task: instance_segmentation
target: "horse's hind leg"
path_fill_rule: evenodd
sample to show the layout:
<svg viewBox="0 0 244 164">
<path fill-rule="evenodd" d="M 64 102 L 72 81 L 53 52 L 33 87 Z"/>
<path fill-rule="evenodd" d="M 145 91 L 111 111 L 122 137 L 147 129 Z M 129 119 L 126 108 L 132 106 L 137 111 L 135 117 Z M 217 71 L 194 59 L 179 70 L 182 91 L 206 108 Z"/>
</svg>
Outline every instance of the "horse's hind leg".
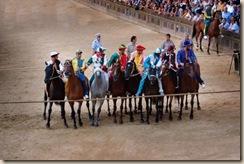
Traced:
<svg viewBox="0 0 244 164">
<path fill-rule="evenodd" d="M 209 37 L 208 42 L 208 46 L 207 51 L 210 56 L 210 51 L 209 50 L 211 41 L 211 37 Z"/>
<path fill-rule="evenodd" d="M 203 53 L 202 45 L 203 33 L 202 31 L 200 34 L 200 49 Z"/>
<path fill-rule="evenodd" d="M 191 106 L 190 119 L 193 119 L 193 112 L 194 100 L 194 96 L 196 95 L 192 94 L 191 97 Z"/>
<path fill-rule="evenodd" d="M 200 110 L 201 110 L 199 99 L 199 95 L 197 94 L 196 93 L 197 101 L 197 109 Z"/>
<path fill-rule="evenodd" d="M 125 103 L 125 114 L 128 114 L 127 107 L 127 99 L 124 99 Z M 126 97 L 127 97 L 127 96 L 126 95 Z"/>
<path fill-rule="evenodd" d="M 49 103 L 50 107 L 49 105 L 48 116 L 48 118 L 46 126 L 48 128 L 50 128 L 50 121 L 52 109 L 53 102 L 51 102 Z"/>
<path fill-rule="evenodd" d="M 123 107 L 124 99 L 121 99 L 120 113 L 120 124 L 123 124 Z"/>
<path fill-rule="evenodd" d="M 186 95 L 185 106 L 185 110 L 188 110 L 188 95 Z"/>
<path fill-rule="evenodd" d="M 151 116 L 152 112 L 152 106 L 153 102 L 152 104 L 152 98 L 149 98 L 149 103 L 150 101 L 149 105 L 150 103 L 149 113 Z"/>
<path fill-rule="evenodd" d="M 100 118 L 101 108 L 103 104 L 104 100 L 100 100 L 99 102 L 100 102 L 97 113 L 97 116 L 95 126 L 99 126 Z"/>
<path fill-rule="evenodd" d="M 88 115 L 90 121 L 92 119 L 92 117 L 89 106 L 89 99 L 88 101 L 87 99 L 86 104 L 88 111 Z"/>
<path fill-rule="evenodd" d="M 63 102 L 60 103 L 61 109 L 61 116 L 64 121 L 64 124 L 67 129 L 68 127 L 68 125 L 66 120 L 65 111 L 65 103 Z"/>
<path fill-rule="evenodd" d="M 76 128 L 77 130 L 76 119 L 74 107 L 74 102 L 69 102 L 71 109 L 71 116 L 73 120 L 73 121 L 74 126 L 73 124 L 75 130 Z"/>
<path fill-rule="evenodd" d="M 184 96 L 180 96 L 181 99 L 180 110 L 178 118 L 178 120 L 182 120 L 182 111 L 184 99 Z"/>
<path fill-rule="evenodd" d="M 144 123 L 143 115 L 142 110 L 142 98 L 139 98 L 138 106 L 138 110 L 140 110 L 141 116 L 141 123 Z"/>
<path fill-rule="evenodd" d="M 136 97 L 134 97 L 134 113 L 137 114 L 137 108 Z"/>
<path fill-rule="evenodd" d="M 160 120 L 164 119 L 163 118 L 163 114 L 164 102 L 164 97 L 163 95 L 161 99 L 161 103 L 160 116 Z"/>
<path fill-rule="evenodd" d="M 149 109 L 150 111 L 149 104 L 149 98 L 145 98 L 146 100 L 146 106 L 147 116 L 146 120 L 148 124 L 150 124 L 149 119 Z"/>
<path fill-rule="evenodd" d="M 82 127 L 83 125 L 83 123 L 81 117 L 81 110 L 82 102 L 79 102 L 79 104 L 77 112 L 78 116 L 79 126 Z"/>
<path fill-rule="evenodd" d="M 108 115 L 110 118 L 111 115 L 109 102 L 109 93 L 107 96 L 107 101 L 108 111 Z"/>
<path fill-rule="evenodd" d="M 95 110 L 96 100 L 93 100 L 92 103 L 92 119 L 90 123 L 91 126 L 94 126 L 95 114 Z"/>
<path fill-rule="evenodd" d="M 46 102 L 48 97 L 46 91 L 44 89 L 44 102 L 45 100 L 44 104 L 44 108 L 43 119 L 46 120 L 46 108 L 48 103 Z"/>
<path fill-rule="evenodd" d="M 219 50 L 218 45 L 218 37 L 215 37 L 216 47 L 217 55 L 219 55 L 219 51 L 218 48 Z"/>
<path fill-rule="evenodd" d="M 174 97 L 170 96 L 169 107 L 169 120 L 172 121 L 173 120 L 172 113 L 172 102 L 173 98 Z"/>
<path fill-rule="evenodd" d="M 158 123 L 159 119 L 159 107 L 158 102 L 159 104 L 158 99 L 157 97 L 156 99 L 156 117 L 155 122 Z M 152 102 L 151 101 L 151 103 L 152 103 Z"/>
<path fill-rule="evenodd" d="M 113 111 L 114 119 L 114 123 L 117 123 L 116 113 L 117 107 L 116 105 L 117 99 L 113 99 L 113 105 L 114 105 L 113 109 L 114 107 Z"/>
<path fill-rule="evenodd" d="M 133 98 L 129 97 L 129 102 L 130 116 L 130 122 L 133 122 L 134 121 L 132 109 L 132 99 Z"/>
<path fill-rule="evenodd" d="M 165 113 L 168 113 L 168 102 L 169 96 L 167 96 L 166 104 L 166 108 Z"/>
</svg>

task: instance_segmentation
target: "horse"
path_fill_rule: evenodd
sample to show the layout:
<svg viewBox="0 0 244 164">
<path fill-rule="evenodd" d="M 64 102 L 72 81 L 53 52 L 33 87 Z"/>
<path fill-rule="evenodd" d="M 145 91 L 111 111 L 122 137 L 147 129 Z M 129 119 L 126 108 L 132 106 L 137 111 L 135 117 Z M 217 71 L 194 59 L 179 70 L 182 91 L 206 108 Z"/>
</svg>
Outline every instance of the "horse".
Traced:
<svg viewBox="0 0 244 164">
<path fill-rule="evenodd" d="M 125 74 L 126 86 L 126 90 L 129 95 L 129 99 L 130 117 L 130 121 L 132 122 L 134 121 L 132 109 L 132 100 L 131 96 L 134 96 L 134 113 L 137 113 L 137 108 L 136 99 L 135 95 L 138 89 L 139 84 L 141 79 L 141 76 L 138 70 L 134 61 L 129 61 L 126 66 Z M 139 100 L 138 110 L 142 110 L 142 98 L 140 96 Z"/>
<path fill-rule="evenodd" d="M 107 74 L 100 68 L 98 67 L 94 69 L 94 79 L 92 83 L 90 85 L 91 94 L 92 104 L 92 113 L 93 113 L 91 125 L 94 126 L 99 126 L 101 108 L 104 102 L 104 99 L 108 90 L 109 85 L 108 80 Z M 95 108 L 97 103 L 99 103 L 97 111 L 97 116 L 95 119 Z M 98 99 L 101 98 L 100 100 Z"/>
<path fill-rule="evenodd" d="M 169 68 L 169 64 L 167 63 L 166 63 L 162 70 L 162 82 L 165 95 L 166 94 L 173 94 L 177 93 L 176 85 L 177 81 L 177 77 L 176 70 Z M 172 109 L 171 111 L 172 105 L 173 96 L 167 96 L 166 109 L 166 114 L 168 109 L 167 109 L 169 106 L 169 120 L 173 121 L 172 113 Z M 163 104 L 162 106 L 162 108 L 160 112 L 161 113 L 160 118 L 162 121 L 163 114 Z M 162 104 L 164 101 L 164 96 L 162 99 Z M 169 103 L 168 101 L 169 98 Z"/>
<path fill-rule="evenodd" d="M 157 77 L 157 69 L 155 68 L 150 67 L 148 71 L 148 75 L 145 81 L 145 83 L 144 87 L 143 92 L 145 96 L 154 95 L 159 95 L 159 90 L 158 81 L 156 75 Z M 146 105 L 147 116 L 146 120 L 147 124 L 150 124 L 149 118 L 150 112 L 151 111 L 153 102 L 157 103 L 156 104 L 156 117 L 155 122 L 158 122 L 159 120 L 159 110 L 158 106 L 159 102 L 158 103 L 159 98 L 157 97 L 153 98 L 147 97 L 145 97 Z M 141 112 L 141 121 L 143 121 L 142 109 Z"/>
<path fill-rule="evenodd" d="M 179 93 L 194 93 L 198 92 L 199 88 L 199 84 L 197 80 L 194 77 L 194 68 L 193 64 L 190 64 L 187 60 L 184 64 L 184 68 L 182 73 L 182 77 L 180 79 Z M 180 98 L 180 110 L 178 118 L 178 120 L 181 120 L 182 118 L 182 111 L 184 99 L 184 95 L 181 95 Z M 191 104 L 190 119 L 193 119 L 193 114 L 194 98 L 195 94 L 191 94 Z"/>
<path fill-rule="evenodd" d="M 60 105 L 61 109 L 61 118 L 63 119 L 65 127 L 68 128 L 68 125 L 66 121 L 65 112 L 65 102 L 63 101 L 65 98 L 65 85 L 63 81 L 60 77 L 60 76 L 57 72 L 57 66 L 55 63 L 52 67 L 52 74 L 47 85 L 47 88 L 44 92 L 44 101 L 47 101 L 48 97 L 50 101 L 55 100 L 59 100 L 62 102 L 55 102 L 56 105 Z M 52 108 L 53 102 L 49 102 L 48 119 L 46 125 L 47 128 L 50 128 L 50 123 Z M 48 104 L 47 102 L 44 102 L 44 111 L 43 116 L 45 121 L 46 119 L 46 108 Z"/>
<path fill-rule="evenodd" d="M 124 71 L 121 70 L 121 65 L 119 59 L 113 66 L 112 70 L 112 75 L 109 82 L 111 94 L 113 98 L 121 97 L 125 97 L 126 96 L 125 79 L 124 75 Z M 117 107 L 116 105 L 117 99 L 113 99 L 113 107 L 114 123 L 117 123 L 116 113 Z M 121 99 L 120 112 L 120 124 L 124 123 L 123 122 L 123 107 L 124 99 Z"/>
<path fill-rule="evenodd" d="M 207 33 L 209 37 L 208 40 L 208 46 L 207 50 L 208 54 L 210 54 L 209 49 L 211 41 L 211 40 L 214 36 L 216 43 L 216 50 L 217 54 L 219 54 L 218 45 L 218 37 L 220 33 L 219 24 L 221 23 L 220 20 L 222 18 L 221 13 L 221 11 L 216 11 L 213 15 L 213 19 L 208 29 L 208 31 Z M 196 37 L 197 46 L 197 48 L 199 44 L 198 39 L 200 35 L 200 50 L 203 51 L 202 46 L 202 41 L 205 25 L 203 20 L 200 20 L 195 23 L 194 23 L 193 27 L 192 38 Z"/>
<path fill-rule="evenodd" d="M 65 85 L 65 92 L 68 99 L 69 100 L 79 100 L 81 101 L 77 101 L 79 105 L 78 106 L 78 110 L 77 110 L 79 125 L 80 127 L 84 125 L 83 124 L 81 117 L 81 108 L 83 101 L 80 99 L 83 99 L 83 88 L 81 83 L 77 76 L 76 77 L 72 66 L 71 60 L 66 60 L 64 64 L 64 74 L 68 79 L 68 80 Z M 74 128 L 77 129 L 76 123 L 76 119 L 74 107 L 74 101 L 69 101 L 70 106 L 72 111 L 71 114 L 71 118 L 73 119 L 74 123 Z M 91 118 L 91 116 L 89 108 L 89 101 L 87 101 L 86 105 L 88 109 L 89 113 L 89 118 Z M 88 84 L 88 80 L 86 77 L 86 81 Z"/>
</svg>

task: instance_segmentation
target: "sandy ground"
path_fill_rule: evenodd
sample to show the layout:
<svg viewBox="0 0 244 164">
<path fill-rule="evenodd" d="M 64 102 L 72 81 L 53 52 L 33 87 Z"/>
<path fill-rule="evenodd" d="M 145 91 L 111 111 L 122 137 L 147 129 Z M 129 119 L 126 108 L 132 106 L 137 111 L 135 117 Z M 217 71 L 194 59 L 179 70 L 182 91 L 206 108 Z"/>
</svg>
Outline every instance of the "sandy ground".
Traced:
<svg viewBox="0 0 244 164">
<path fill-rule="evenodd" d="M 55 159 L 78 160 L 98 159 L 129 160 L 210 160 L 214 159 L 225 160 L 240 160 L 240 93 L 235 93 L 222 94 L 200 95 L 202 111 L 195 110 L 194 120 L 189 120 L 189 111 L 184 111 L 182 122 L 177 120 L 177 113 L 174 113 L 172 122 L 167 119 L 168 115 L 158 124 L 154 123 L 154 116 L 151 117 L 151 125 L 140 124 L 138 114 L 134 123 L 130 123 L 128 116 L 124 116 L 124 125 L 114 124 L 111 118 L 107 118 L 106 105 L 103 106 L 101 118 L 101 126 L 97 128 L 88 126 L 87 111 L 84 104 L 82 114 L 85 126 L 74 131 L 69 115 L 70 109 L 66 103 L 67 120 L 71 128 L 65 129 L 60 118 L 60 111 L 58 106 L 53 107 L 51 130 L 45 128 L 45 122 L 42 117 L 43 104 L 22 104 L 0 105 L 0 159 L 11 160 Z M 0 0 L 0 101 L 16 100 L 20 101 L 29 100 L 41 100 L 43 96 L 44 61 L 49 59 L 48 52 L 55 49 L 61 53 L 60 58 L 63 62 L 66 58 L 73 58 L 76 48 L 83 48 L 86 59 L 91 53 L 91 42 L 97 32 L 102 33 L 102 40 L 108 55 L 114 52 L 121 43 L 128 44 L 130 36 L 134 34 L 138 36 L 138 42 L 145 45 L 147 54 L 159 46 L 164 38 L 164 35 L 112 17 L 100 12 L 95 11 L 82 5 L 75 4 L 70 1 L 58 0 L 27 0 L 23 1 L 13 0 Z M 208 85 L 203 91 L 212 91 L 240 89 L 240 77 L 235 74 L 227 75 L 231 58 L 227 56 L 206 55 L 198 53 L 198 58 L 201 65 L 202 75 Z M 178 46 L 179 40 L 172 38 Z M 28 69 L 18 69 L 25 67 L 33 67 Z M 176 102 L 173 107 L 176 112 Z M 90 72 L 86 73 L 90 78 Z"/>
</svg>

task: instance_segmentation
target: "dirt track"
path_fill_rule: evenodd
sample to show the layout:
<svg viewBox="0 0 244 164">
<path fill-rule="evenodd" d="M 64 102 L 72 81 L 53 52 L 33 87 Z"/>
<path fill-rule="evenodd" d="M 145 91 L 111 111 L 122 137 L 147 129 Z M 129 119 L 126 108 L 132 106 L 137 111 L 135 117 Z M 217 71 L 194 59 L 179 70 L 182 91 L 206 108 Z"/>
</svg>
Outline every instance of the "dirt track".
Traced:
<svg viewBox="0 0 244 164">
<path fill-rule="evenodd" d="M 87 110 L 83 104 L 84 127 L 77 130 L 72 129 L 72 122 L 69 116 L 70 108 L 66 103 L 66 115 L 70 128 L 66 130 L 63 125 L 58 107 L 54 105 L 51 123 L 51 131 L 45 128 L 45 122 L 42 118 L 43 104 L 24 104 L 0 105 L 0 159 L 10 160 L 55 159 L 78 160 L 97 159 L 140 160 L 144 159 L 165 160 L 206 160 L 216 159 L 223 160 L 240 160 L 240 93 L 235 93 L 204 95 L 200 96 L 202 111 L 195 110 L 194 120 L 189 120 L 189 111 L 184 111 L 183 120 L 178 122 L 176 112 L 172 122 L 168 121 L 168 114 L 160 124 L 153 123 L 155 117 L 151 116 L 151 125 L 140 124 L 137 115 L 134 123 L 129 122 L 128 116 L 125 116 L 123 125 L 115 124 L 106 116 L 106 104 L 103 108 L 100 128 L 89 127 L 87 117 Z M 43 91 L 43 77 L 44 61 L 49 59 L 48 52 L 55 49 L 61 53 L 60 58 L 63 62 L 66 58 L 72 58 L 76 48 L 82 48 L 87 58 L 90 53 L 91 42 L 97 32 L 102 33 L 103 44 L 108 49 L 107 54 L 114 52 L 121 43 L 127 44 L 131 35 L 137 35 L 139 43 L 145 44 L 147 54 L 160 45 L 164 35 L 114 18 L 81 5 L 74 4 L 70 1 L 58 0 L 27 0 L 23 1 L 13 0 L 0 0 L 0 96 L 0 100 L 41 100 Z M 228 69 L 231 58 L 227 56 L 218 56 L 214 53 L 210 56 L 198 53 L 198 58 L 201 65 L 202 76 L 207 83 L 207 88 L 203 91 L 214 91 L 240 89 L 240 78 L 235 74 L 228 75 Z M 33 67 L 38 69 L 17 70 L 23 67 Z M 178 46 L 180 41 L 172 38 Z M 3 68 L 9 68 L 12 70 L 1 70 Z M 176 110 L 176 104 L 174 103 L 173 109 Z"/>
</svg>

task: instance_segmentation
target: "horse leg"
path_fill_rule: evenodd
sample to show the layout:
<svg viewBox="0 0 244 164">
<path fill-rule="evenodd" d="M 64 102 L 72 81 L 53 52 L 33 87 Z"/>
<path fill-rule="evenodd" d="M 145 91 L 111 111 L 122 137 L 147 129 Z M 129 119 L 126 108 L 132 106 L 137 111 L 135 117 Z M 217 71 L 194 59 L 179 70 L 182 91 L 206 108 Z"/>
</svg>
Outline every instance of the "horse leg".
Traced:
<svg viewBox="0 0 244 164">
<path fill-rule="evenodd" d="M 137 114 L 137 110 L 136 97 L 134 97 L 134 113 Z"/>
<path fill-rule="evenodd" d="M 113 103 L 114 107 L 112 108 L 114 108 L 113 112 L 114 118 L 114 123 L 117 123 L 116 113 L 117 107 L 116 105 L 117 99 L 113 99 Z"/>
<path fill-rule="evenodd" d="M 151 116 L 152 112 L 152 98 L 149 98 L 149 105 L 150 103 L 149 113 Z"/>
<path fill-rule="evenodd" d="M 203 33 L 202 31 L 200 34 L 200 49 L 203 53 L 202 45 Z"/>
<path fill-rule="evenodd" d="M 44 102 L 44 108 L 43 119 L 46 120 L 46 108 L 48 103 L 46 102 Z M 47 95 L 46 91 L 44 89 L 44 101 L 47 101 L 48 96 Z"/>
<path fill-rule="evenodd" d="M 100 118 L 101 108 L 103 104 L 104 101 L 102 100 L 98 101 L 100 102 L 100 104 L 98 108 L 96 121 L 95 126 L 99 127 L 97 126 L 99 126 Z"/>
<path fill-rule="evenodd" d="M 215 37 L 216 47 L 217 55 L 219 55 L 218 44 L 218 37 Z"/>
<path fill-rule="evenodd" d="M 134 121 L 132 109 L 132 99 L 133 98 L 129 97 L 129 102 L 130 116 L 130 122 L 133 122 Z"/>
<path fill-rule="evenodd" d="M 78 116 L 79 126 L 82 127 L 83 125 L 83 123 L 81 117 L 81 110 L 82 102 L 79 102 L 79 104 L 77 112 Z"/>
<path fill-rule="evenodd" d="M 210 56 L 210 51 L 209 50 L 211 41 L 211 37 L 209 37 L 208 42 L 208 46 L 207 51 Z"/>
<path fill-rule="evenodd" d="M 124 99 L 125 103 L 125 114 L 128 114 L 127 107 L 127 99 Z"/>
<path fill-rule="evenodd" d="M 144 123 L 143 115 L 142 110 L 142 98 L 139 98 L 138 106 L 138 110 L 140 110 L 141 116 L 141 123 Z"/>
<path fill-rule="evenodd" d="M 197 51 L 199 47 L 198 36 L 199 38 L 199 33 L 197 33 L 195 37 L 196 41 L 196 49 Z"/>
<path fill-rule="evenodd" d="M 74 102 L 69 102 L 72 112 L 71 110 L 71 116 L 73 120 L 74 125 L 74 129 L 77 129 L 76 123 L 76 119 L 74 107 Z"/>
<path fill-rule="evenodd" d="M 178 120 L 182 120 L 182 111 L 184 99 L 184 96 L 181 96 L 181 99 L 180 110 L 178 118 Z"/>
<path fill-rule="evenodd" d="M 149 98 L 146 98 L 146 106 L 147 116 L 146 120 L 147 124 L 150 124 L 149 119 L 149 109 L 150 111 L 149 104 Z"/>
<path fill-rule="evenodd" d="M 155 122 L 158 123 L 159 119 L 159 107 L 158 102 L 159 104 L 158 99 L 157 97 L 156 99 L 156 117 Z M 152 102 L 151 101 L 151 103 L 152 103 Z"/>
<path fill-rule="evenodd" d="M 123 107 L 124 99 L 121 99 L 120 113 L 120 124 L 123 124 Z"/>
<path fill-rule="evenodd" d="M 160 119 L 162 122 L 163 115 L 164 101 L 164 96 L 162 96 L 161 102 L 162 100 L 161 105 L 160 115 Z"/>
<path fill-rule="evenodd" d="M 108 116 L 111 117 L 110 107 L 109 103 L 109 99 L 107 99 L 108 112 Z M 107 95 L 107 98 L 109 98 L 109 95 Z"/>
<path fill-rule="evenodd" d="M 89 120 L 91 121 L 92 117 L 89 106 L 89 101 L 86 101 L 86 104 L 88 111 Z"/>
<path fill-rule="evenodd" d="M 188 110 L 188 95 L 186 95 L 185 106 L 185 110 Z"/>
<path fill-rule="evenodd" d="M 165 113 L 168 113 L 168 102 L 169 96 L 167 96 L 166 104 L 166 108 Z"/>
<path fill-rule="evenodd" d="M 93 100 L 92 103 L 92 117 L 91 126 L 94 126 L 95 116 L 95 110 L 96 100 Z"/>
<path fill-rule="evenodd" d="M 53 102 L 51 102 L 49 103 L 50 107 L 49 105 L 48 116 L 48 118 L 46 126 L 48 128 L 50 128 L 50 120 L 52 109 Z"/>
<path fill-rule="evenodd" d="M 169 107 L 169 120 L 172 121 L 173 120 L 172 113 L 172 102 L 173 98 L 174 97 L 170 96 Z"/>
<path fill-rule="evenodd" d="M 191 97 L 191 106 L 190 119 L 193 119 L 193 112 L 194 100 L 194 96 L 196 95 L 192 94 Z"/>
<path fill-rule="evenodd" d="M 197 94 L 196 93 L 197 101 L 197 109 L 200 110 L 201 110 L 199 99 L 199 95 Z"/>
<path fill-rule="evenodd" d="M 67 121 L 66 123 L 65 110 L 65 103 L 63 102 L 60 103 L 61 109 L 61 116 L 64 121 L 64 124 L 66 128 L 68 128 Z"/>
</svg>

